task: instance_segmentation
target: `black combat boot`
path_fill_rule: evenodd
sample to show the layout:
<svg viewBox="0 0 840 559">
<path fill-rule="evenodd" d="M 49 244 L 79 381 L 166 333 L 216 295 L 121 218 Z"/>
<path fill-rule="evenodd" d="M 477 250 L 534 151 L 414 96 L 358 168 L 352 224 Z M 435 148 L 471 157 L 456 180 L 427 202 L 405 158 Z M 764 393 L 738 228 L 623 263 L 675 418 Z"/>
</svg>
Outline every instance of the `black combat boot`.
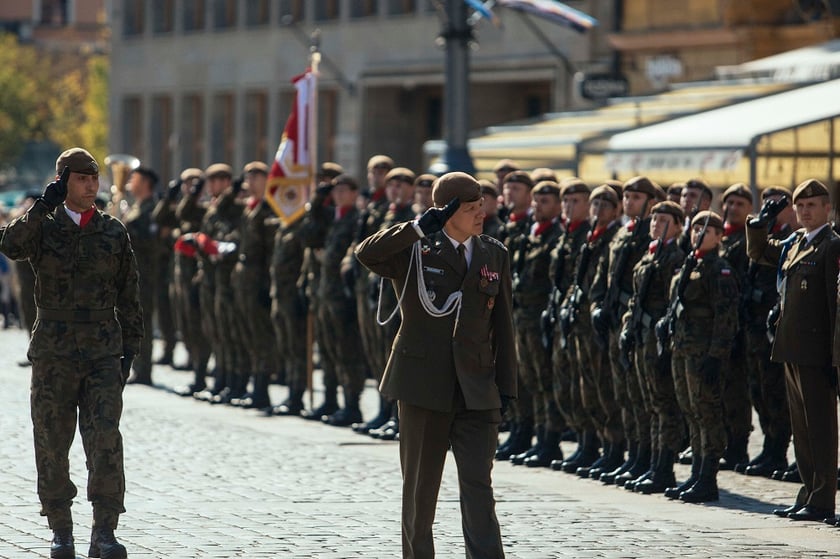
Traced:
<svg viewBox="0 0 840 559">
<path fill-rule="evenodd" d="M 522 465 L 527 458 L 536 454 L 540 451 L 545 435 L 545 429 L 544 425 L 538 425 L 536 428 L 536 440 L 535 444 L 526 450 L 518 454 L 511 456 L 510 460 L 513 465 Z"/>
<path fill-rule="evenodd" d="M 658 454 L 658 460 L 653 474 L 650 478 L 635 485 L 635 491 L 639 493 L 646 494 L 663 493 L 667 488 L 677 486 L 674 473 L 674 461 L 675 455 L 674 451 L 667 449 L 661 449 Z"/>
<path fill-rule="evenodd" d="M 685 465 L 691 465 L 693 462 L 693 451 L 690 446 L 679 453 L 678 458 L 679 463 Z"/>
<path fill-rule="evenodd" d="M 767 459 L 770 448 L 774 445 L 772 436 L 765 435 L 761 452 L 747 463 L 742 463 L 736 464 L 733 470 L 737 473 L 746 473 L 746 470 L 751 467 L 756 466 L 762 463 Z"/>
<path fill-rule="evenodd" d="M 269 375 L 266 373 L 256 373 L 253 378 L 253 386 L 252 391 L 236 402 L 238 406 L 248 409 L 264 409 L 272 407 L 268 390 L 269 386 Z"/>
<path fill-rule="evenodd" d="M 202 391 L 198 391 L 193 394 L 194 398 L 203 401 L 212 402 L 214 398 L 224 392 L 227 387 L 228 375 L 218 364 L 212 374 L 213 378 L 213 387 Z"/>
<path fill-rule="evenodd" d="M 519 428 L 519 423 L 512 421 L 508 423 L 509 429 L 508 435 L 504 442 L 503 442 L 498 445 L 494 456 L 496 460 L 509 460 L 511 454 L 510 449 L 513 442 L 517 435 L 517 432 Z"/>
<path fill-rule="evenodd" d="M 503 454 L 498 457 L 499 460 L 509 460 L 513 456 L 521 453 L 531 448 L 534 435 L 534 427 L 532 421 L 528 420 L 524 422 L 518 422 L 514 424 L 515 428 L 515 438 L 511 441 L 511 445 L 506 452 L 508 455 L 506 459 Z"/>
<path fill-rule="evenodd" d="M 359 406 L 360 395 L 357 393 L 353 393 L 345 390 L 345 406 L 331 415 L 322 417 L 322 420 L 329 425 L 340 427 L 347 427 L 362 422 L 362 415 Z"/>
<path fill-rule="evenodd" d="M 625 490 L 632 491 L 636 491 L 636 486 L 652 478 L 659 460 L 659 450 L 653 450 L 650 455 L 650 461 L 648 469 L 635 479 L 625 482 L 624 486 Z"/>
<path fill-rule="evenodd" d="M 51 544 L 50 555 L 50 559 L 74 559 L 76 558 L 72 528 L 58 529 L 53 531 L 53 536 Z"/>
<path fill-rule="evenodd" d="M 299 416 L 304 409 L 303 400 L 304 390 L 294 388 L 290 390 L 289 396 L 285 401 L 278 405 L 271 408 L 270 415 L 287 416 Z"/>
<path fill-rule="evenodd" d="M 301 417 L 308 420 L 321 420 L 322 416 L 328 416 L 338 411 L 339 407 L 337 401 L 337 396 L 335 392 L 326 393 L 324 402 L 319 407 L 312 410 L 305 410 L 300 413 Z"/>
<path fill-rule="evenodd" d="M 718 457 L 706 456 L 702 460 L 701 467 L 697 482 L 688 489 L 679 494 L 679 499 L 685 502 L 692 503 L 698 503 L 715 501 L 719 500 L 719 493 L 716 479 L 720 463 Z"/>
<path fill-rule="evenodd" d="M 628 482 L 638 478 L 648 470 L 651 458 L 651 447 L 647 444 L 643 444 L 639 443 L 635 460 L 628 470 L 617 476 L 614 481 L 615 486 L 623 487 Z"/>
<path fill-rule="evenodd" d="M 580 455 L 582 451 L 583 439 L 583 435 L 580 433 L 575 433 L 575 440 L 577 444 L 575 451 L 564 459 L 554 460 L 550 465 L 550 469 L 557 471 L 562 471 L 564 462 L 577 460 Z"/>
<path fill-rule="evenodd" d="M 699 478 L 699 474 L 701 465 L 701 460 L 698 454 L 697 457 L 691 464 L 691 475 L 682 483 L 673 487 L 666 488 L 664 492 L 665 497 L 671 499 L 675 499 L 679 498 L 680 494 L 693 486 Z"/>
<path fill-rule="evenodd" d="M 733 470 L 740 465 L 749 463 L 749 457 L 747 452 L 748 440 L 748 436 L 731 437 L 724 452 L 719 465 L 720 470 Z"/>
<path fill-rule="evenodd" d="M 602 464 L 597 468 L 591 468 L 589 477 L 595 480 L 599 480 L 603 474 L 612 472 L 621 466 L 624 461 L 624 455 L 626 443 L 624 440 L 619 443 L 608 443 L 608 447 L 609 451 L 604 454 Z"/>
<path fill-rule="evenodd" d="M 93 527 L 90 548 L 88 554 L 89 558 L 114 559 L 127 559 L 126 547 L 116 541 L 113 529 L 107 528 L 101 528 Z"/>
<path fill-rule="evenodd" d="M 378 414 L 373 418 L 366 422 L 359 422 L 351 426 L 354 432 L 361 434 L 367 434 L 372 430 L 381 428 L 384 424 L 388 422 L 392 414 L 393 403 L 384 397 L 380 395 L 380 409 Z"/>
<path fill-rule="evenodd" d="M 766 437 L 765 442 L 764 459 L 754 464 L 749 465 L 745 470 L 746 475 L 755 476 L 770 477 L 776 470 L 782 470 L 787 468 L 787 442 L 774 437 Z"/>
<path fill-rule="evenodd" d="M 603 483 L 609 485 L 614 484 L 617 477 L 624 474 L 632 467 L 636 460 L 638 453 L 639 446 L 637 442 L 633 441 L 628 441 L 628 454 L 626 459 L 623 463 L 613 470 L 609 472 L 602 473 L 599 479 Z"/>
<path fill-rule="evenodd" d="M 545 432 L 542 446 L 537 453 L 525 459 L 524 464 L 529 467 L 549 467 L 553 460 L 562 459 L 563 454 L 560 445 L 560 437 L 561 433 L 557 431 L 550 431 L 546 429 Z"/>
<path fill-rule="evenodd" d="M 591 466 L 600 456 L 599 449 L 600 443 L 596 435 L 593 431 L 584 431 L 581 436 L 581 442 L 579 446 L 580 451 L 574 459 L 567 460 L 562 463 L 562 471 L 572 474 L 576 473 L 578 468 Z"/>
<path fill-rule="evenodd" d="M 583 478 L 589 478 L 593 470 L 603 471 L 602 466 L 608 458 L 612 444 L 606 441 L 602 445 L 602 453 L 591 465 L 578 467 L 575 474 Z"/>
</svg>

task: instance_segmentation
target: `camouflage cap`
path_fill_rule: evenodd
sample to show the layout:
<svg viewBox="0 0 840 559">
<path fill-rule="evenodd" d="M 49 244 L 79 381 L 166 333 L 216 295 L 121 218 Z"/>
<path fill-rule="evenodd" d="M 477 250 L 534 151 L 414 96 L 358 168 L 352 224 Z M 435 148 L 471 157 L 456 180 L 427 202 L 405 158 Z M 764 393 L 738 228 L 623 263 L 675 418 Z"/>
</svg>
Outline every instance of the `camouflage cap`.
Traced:
<svg viewBox="0 0 840 559">
<path fill-rule="evenodd" d="M 60 175 L 65 167 L 69 167 L 70 171 L 82 174 L 91 175 L 99 175 L 99 167 L 97 162 L 93 156 L 86 150 L 82 148 L 76 147 L 63 151 L 56 160 L 56 174 Z"/>
<path fill-rule="evenodd" d="M 181 172 L 180 177 L 181 181 L 186 181 L 194 179 L 200 179 L 203 175 L 203 170 L 196 168 L 187 168 Z"/>
<path fill-rule="evenodd" d="M 518 163 L 510 159 L 502 159 L 493 167 L 493 172 L 497 174 L 504 171 L 507 172 L 517 171 L 521 169 Z"/>
<path fill-rule="evenodd" d="M 386 155 L 380 155 L 375 155 L 370 158 L 367 165 L 368 170 L 375 168 L 383 168 L 392 169 L 395 165 L 394 161 Z"/>
<path fill-rule="evenodd" d="M 596 199 L 605 200 L 611 203 L 616 207 L 618 207 L 619 199 L 614 189 L 609 185 L 604 184 L 597 187 L 590 193 L 589 199 L 590 203 Z"/>
<path fill-rule="evenodd" d="M 462 172 L 451 172 L 443 175 L 434 182 L 432 189 L 432 194 L 434 205 L 438 207 L 443 207 L 453 199 L 457 197 L 463 203 L 476 201 L 481 198 L 481 190 L 479 182 L 471 176 Z"/>
<path fill-rule="evenodd" d="M 798 199 L 802 199 L 819 196 L 829 196 L 829 192 L 826 186 L 818 180 L 814 179 L 808 179 L 798 185 L 793 193 L 793 202 L 796 203 Z"/>
<path fill-rule="evenodd" d="M 318 172 L 318 175 L 332 179 L 333 179 L 344 173 L 344 170 L 342 166 L 334 162 L 323 162 Z"/>
<path fill-rule="evenodd" d="M 530 175 L 533 182 L 536 184 L 543 181 L 550 181 L 555 183 L 559 182 L 557 177 L 555 173 L 552 169 L 548 168 L 537 168 L 532 170 Z"/>
<path fill-rule="evenodd" d="M 581 179 L 577 177 L 564 178 L 560 183 L 561 192 L 562 196 L 580 193 L 590 194 L 592 189 Z"/>
<path fill-rule="evenodd" d="M 677 223 L 682 224 L 685 218 L 685 215 L 681 207 L 677 203 L 670 201 L 662 201 L 653 206 L 651 213 L 655 214 L 659 213 L 672 215 L 675 219 Z"/>
<path fill-rule="evenodd" d="M 752 194 L 750 190 L 747 186 L 742 183 L 736 183 L 727 188 L 724 192 L 721 200 L 725 202 L 729 196 L 738 196 L 747 200 L 751 203 L 753 202 Z"/>
<path fill-rule="evenodd" d="M 205 175 L 207 179 L 222 177 L 231 178 L 233 177 L 233 172 L 231 166 L 227 164 L 223 163 L 216 163 L 209 166 L 205 171 Z"/>
<path fill-rule="evenodd" d="M 548 180 L 544 180 L 536 184 L 533 188 L 531 192 L 532 195 L 553 195 L 559 198 L 561 194 L 561 190 L 560 185 L 553 181 Z"/>
<path fill-rule="evenodd" d="M 530 189 L 534 186 L 533 180 L 531 178 L 529 173 L 520 170 L 516 170 L 509 173 L 504 177 L 502 183 L 505 184 L 511 182 L 516 182 L 524 184 Z"/>
<path fill-rule="evenodd" d="M 269 171 L 268 165 L 261 161 L 252 161 L 245 165 L 243 169 L 243 173 L 259 173 L 267 176 Z"/>
<path fill-rule="evenodd" d="M 770 186 L 762 190 L 761 195 L 762 201 L 772 196 L 780 195 L 789 199 L 792 199 L 792 195 L 791 191 L 787 188 L 780 186 Z"/>
<path fill-rule="evenodd" d="M 417 177 L 414 182 L 415 186 L 422 187 L 431 187 L 434 182 L 437 178 L 437 176 L 432 174 L 426 173 L 427 174 L 422 174 Z"/>
<path fill-rule="evenodd" d="M 349 174 L 341 174 L 332 179 L 332 184 L 335 185 L 343 184 L 348 186 L 352 190 L 358 190 L 359 188 L 358 182 Z"/>
<path fill-rule="evenodd" d="M 724 225 L 721 216 L 714 212 L 708 210 L 704 210 L 697 213 L 691 221 L 691 228 L 698 224 L 702 225 L 706 223 L 707 215 L 708 217 L 708 226 L 723 231 Z"/>
<path fill-rule="evenodd" d="M 498 196 L 498 190 L 495 184 L 491 181 L 484 179 L 480 179 L 479 181 L 481 193 L 483 195 L 490 195 L 494 197 L 494 198 Z"/>
<path fill-rule="evenodd" d="M 385 178 L 386 181 L 395 180 L 408 183 L 413 185 L 416 177 L 415 173 L 411 170 L 407 168 L 403 167 L 397 167 L 390 170 L 387 174 Z"/>
<path fill-rule="evenodd" d="M 623 192 L 640 192 L 646 194 L 652 198 L 658 198 L 662 189 L 655 183 L 645 176 L 636 176 L 625 182 L 623 186 Z"/>
</svg>

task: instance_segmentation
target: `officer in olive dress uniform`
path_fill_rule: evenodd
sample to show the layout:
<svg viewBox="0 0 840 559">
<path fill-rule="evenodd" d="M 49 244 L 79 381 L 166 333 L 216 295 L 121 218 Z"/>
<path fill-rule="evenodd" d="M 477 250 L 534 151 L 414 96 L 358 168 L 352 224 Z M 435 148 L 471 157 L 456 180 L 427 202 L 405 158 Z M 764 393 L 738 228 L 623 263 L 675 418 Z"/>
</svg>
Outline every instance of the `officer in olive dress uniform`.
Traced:
<svg viewBox="0 0 840 559">
<path fill-rule="evenodd" d="M 361 242 L 356 253 L 361 262 L 378 274 L 392 280 L 395 289 L 406 294 L 400 303 L 403 320 L 380 387 L 384 395 L 398 400 L 400 420 L 400 457 L 403 476 L 402 557 L 414 558 L 435 556 L 432 530 L 438 491 L 447 451 L 451 447 L 458 467 L 461 494 L 462 522 L 468 558 L 504 558 L 492 489 L 491 472 L 502 403 L 517 396 L 516 358 L 511 311 L 511 283 L 507 252 L 499 242 L 480 234 L 484 218 L 478 181 L 463 173 L 447 173 L 434 186 L 434 206 L 415 221 L 398 224 Z"/>
<path fill-rule="evenodd" d="M 798 185 L 793 194 L 794 209 L 801 228 L 785 241 L 767 238 L 767 221 L 774 216 L 764 213 L 748 221 L 747 248 L 751 259 L 770 264 L 779 263 L 781 279 L 781 311 L 778 318 L 772 352 L 772 361 L 785 363 L 787 396 L 790 412 L 795 457 L 803 484 L 792 506 L 773 510 L 775 514 L 795 520 L 833 520 L 837 487 L 837 374 L 835 369 L 840 355 L 837 330 L 837 286 L 840 269 L 840 238 L 830 227 L 831 206 L 827 187 L 818 180 L 810 179 Z"/>
</svg>

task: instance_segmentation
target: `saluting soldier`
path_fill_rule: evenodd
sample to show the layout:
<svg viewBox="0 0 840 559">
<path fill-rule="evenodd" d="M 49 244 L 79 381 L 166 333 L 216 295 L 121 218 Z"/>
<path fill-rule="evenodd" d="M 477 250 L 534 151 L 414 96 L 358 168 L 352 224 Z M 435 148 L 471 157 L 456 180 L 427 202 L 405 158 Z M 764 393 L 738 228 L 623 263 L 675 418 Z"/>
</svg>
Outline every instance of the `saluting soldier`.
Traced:
<svg viewBox="0 0 840 559">
<path fill-rule="evenodd" d="M 747 232 L 748 250 L 751 259 L 773 265 L 779 262 L 781 277 L 781 308 L 772 349 L 772 360 L 785 364 L 787 396 L 790 411 L 795 457 L 803 484 L 792 506 L 773 510 L 774 514 L 796 520 L 833 520 L 837 487 L 837 373 L 834 367 L 840 362 L 840 353 L 836 323 L 838 268 L 840 264 L 840 238 L 830 227 L 831 206 L 828 188 L 818 180 L 810 179 L 798 185 L 793 194 L 794 211 L 802 228 L 785 241 L 767 238 L 767 224 L 775 211 L 766 211 L 749 220 Z"/>
</svg>

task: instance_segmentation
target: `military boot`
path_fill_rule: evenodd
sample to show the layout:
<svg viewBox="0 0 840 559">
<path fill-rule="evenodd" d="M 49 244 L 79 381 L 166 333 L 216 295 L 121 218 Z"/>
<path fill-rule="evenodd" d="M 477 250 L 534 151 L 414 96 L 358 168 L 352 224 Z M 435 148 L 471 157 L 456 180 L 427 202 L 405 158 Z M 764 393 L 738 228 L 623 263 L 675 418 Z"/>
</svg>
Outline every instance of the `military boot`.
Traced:
<svg viewBox="0 0 840 559">
<path fill-rule="evenodd" d="M 720 470 L 734 470 L 738 465 L 749 463 L 749 457 L 747 452 L 748 436 L 739 436 L 730 438 L 729 443 L 724 452 L 719 465 Z"/>
<path fill-rule="evenodd" d="M 636 459 L 627 471 L 615 477 L 614 484 L 622 488 L 628 481 L 637 479 L 648 470 L 651 458 L 651 447 L 647 444 L 639 443 L 636 455 Z"/>
<path fill-rule="evenodd" d="M 761 464 L 767 459 L 769 451 L 773 444 L 773 437 L 765 435 L 761 452 L 747 463 L 737 463 L 733 469 L 736 473 L 745 473 L 748 468 Z"/>
<path fill-rule="evenodd" d="M 693 462 L 693 451 L 690 446 L 679 453 L 678 458 L 679 463 L 685 465 L 691 465 Z"/>
<path fill-rule="evenodd" d="M 628 454 L 626 459 L 623 463 L 613 470 L 609 472 L 602 473 L 599 479 L 603 483 L 609 485 L 614 484 L 617 477 L 624 474 L 632 467 L 636 460 L 638 452 L 638 444 L 634 441 L 628 441 Z"/>
<path fill-rule="evenodd" d="M 205 390 L 194 393 L 194 398 L 203 401 L 212 402 L 216 396 L 220 395 L 227 387 L 228 375 L 218 364 L 212 374 L 213 378 L 213 387 Z"/>
<path fill-rule="evenodd" d="M 581 442 L 579 446 L 580 451 L 573 460 L 568 460 L 562 463 L 562 470 L 567 473 L 573 474 L 577 472 L 578 468 L 591 466 L 600 456 L 599 449 L 600 443 L 596 435 L 593 431 L 584 431 L 581 436 Z"/>
<path fill-rule="evenodd" d="M 267 414 L 282 416 L 299 416 L 304 408 L 303 401 L 304 390 L 300 389 L 292 388 L 287 399 L 279 405 L 273 407 Z"/>
<path fill-rule="evenodd" d="M 322 416 L 330 415 L 338 411 L 339 407 L 337 401 L 337 396 L 335 392 L 330 393 L 326 393 L 324 402 L 319 407 L 312 410 L 303 410 L 300 415 L 305 419 L 310 420 L 321 420 Z"/>
<path fill-rule="evenodd" d="M 605 452 L 602 464 L 597 468 L 590 469 L 590 478 L 596 480 L 600 480 L 601 475 L 612 472 L 621 466 L 624 461 L 624 455 L 626 443 L 624 440 L 618 443 L 614 442 L 608 444 L 609 452 Z"/>
<path fill-rule="evenodd" d="M 693 486 L 698 481 L 701 464 L 701 460 L 698 455 L 691 465 L 691 475 L 682 483 L 675 486 L 666 488 L 664 492 L 665 497 L 671 499 L 675 499 L 679 498 L 680 494 Z"/>
<path fill-rule="evenodd" d="M 230 401 L 233 405 L 247 409 L 264 409 L 271 406 L 268 390 L 269 383 L 268 374 L 264 373 L 259 373 L 254 375 L 253 386 L 252 391 L 245 394 L 242 398 Z"/>
<path fill-rule="evenodd" d="M 380 409 L 378 414 L 373 418 L 366 422 L 360 422 L 356 423 L 351 426 L 353 431 L 360 434 L 367 434 L 372 430 L 380 428 L 391 419 L 393 403 L 380 394 Z"/>
<path fill-rule="evenodd" d="M 550 431 L 546 429 L 542 446 L 537 453 L 525 459 L 524 464 L 529 467 L 549 467 L 553 460 L 562 459 L 563 454 L 560 445 L 560 437 L 561 433 L 557 431 Z"/>
<path fill-rule="evenodd" d="M 658 454 L 658 460 L 653 474 L 650 478 L 635 485 L 635 491 L 639 493 L 646 494 L 663 493 L 667 488 L 677 486 L 674 473 L 674 461 L 675 455 L 674 451 L 667 449 L 661 449 Z"/>
<path fill-rule="evenodd" d="M 589 466 L 581 466 L 576 469 L 575 474 L 583 478 L 587 478 L 591 477 L 591 472 L 594 470 L 603 471 L 602 466 L 608 459 L 611 448 L 611 442 L 605 441 L 602 446 L 603 447 L 601 455 Z"/>
<path fill-rule="evenodd" d="M 650 461 L 648 469 L 635 479 L 625 482 L 624 488 L 629 491 L 636 491 L 636 486 L 652 478 L 659 460 L 659 450 L 653 450 L 650 455 Z"/>
<path fill-rule="evenodd" d="M 74 559 L 76 558 L 72 528 L 58 529 L 53 531 L 53 536 L 50 551 L 50 559 Z"/>
<path fill-rule="evenodd" d="M 745 470 L 746 475 L 757 476 L 770 477 L 775 471 L 787 468 L 787 442 L 774 437 L 765 437 L 766 450 L 762 452 L 764 459 L 756 463 L 751 463 Z"/>
<path fill-rule="evenodd" d="M 719 457 L 705 456 L 702 460 L 697 482 L 688 489 L 679 494 L 679 499 L 685 502 L 696 503 L 715 501 L 719 500 L 719 493 L 716 479 L 719 467 Z"/>
<path fill-rule="evenodd" d="M 507 451 L 508 456 L 506 459 L 503 454 L 498 457 L 499 460 L 510 460 L 511 457 L 526 451 L 531 448 L 534 435 L 534 427 L 532 421 L 526 420 L 527 421 L 514 423 L 515 431 L 516 435 Z M 514 432 L 512 428 L 512 433 Z"/>
<path fill-rule="evenodd" d="M 362 415 L 359 406 L 360 395 L 349 391 L 345 391 L 345 406 L 331 415 L 322 417 L 322 420 L 329 425 L 340 427 L 348 427 L 354 424 L 362 422 Z"/>
<path fill-rule="evenodd" d="M 580 455 L 582 451 L 583 435 L 580 433 L 575 433 L 575 439 L 577 443 L 575 451 L 570 455 L 563 459 L 554 460 L 550 465 L 550 469 L 557 471 L 562 471 L 564 462 L 577 460 Z"/>
<path fill-rule="evenodd" d="M 498 445 L 494 456 L 496 460 L 509 460 L 511 454 L 510 449 L 513 442 L 517 435 L 517 432 L 519 428 L 519 423 L 511 421 L 509 424 L 509 430 L 508 435 L 504 442 L 503 442 Z"/>
<path fill-rule="evenodd" d="M 540 451 L 545 435 L 545 425 L 538 425 L 535 430 L 536 432 L 536 440 L 535 444 L 526 450 L 518 454 L 511 456 L 510 460 L 513 465 L 522 465 L 527 458 L 536 454 Z"/>
<path fill-rule="evenodd" d="M 94 527 L 92 531 L 91 542 L 88 554 L 89 558 L 114 559 L 126 559 L 127 555 L 126 548 L 115 539 L 113 528 L 100 528 Z"/>
</svg>

